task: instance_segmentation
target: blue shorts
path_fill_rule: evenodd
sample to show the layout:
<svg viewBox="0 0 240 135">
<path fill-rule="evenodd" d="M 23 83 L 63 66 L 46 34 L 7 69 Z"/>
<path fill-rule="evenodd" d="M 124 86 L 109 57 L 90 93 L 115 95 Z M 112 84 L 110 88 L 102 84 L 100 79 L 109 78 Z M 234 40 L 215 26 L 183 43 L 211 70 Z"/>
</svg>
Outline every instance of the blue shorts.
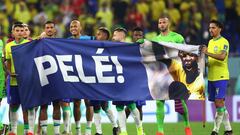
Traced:
<svg viewBox="0 0 240 135">
<path fill-rule="evenodd" d="M 104 104 L 109 101 L 97 100 L 90 100 L 90 106 L 99 106 Z"/>
<path fill-rule="evenodd" d="M 113 101 L 113 104 L 116 105 L 127 105 L 132 103 L 136 103 L 133 101 Z"/>
<path fill-rule="evenodd" d="M 211 101 L 215 101 L 215 99 L 225 99 L 225 96 L 227 89 L 228 80 L 221 80 L 217 81 L 208 81 L 208 100 Z"/>
<path fill-rule="evenodd" d="M 8 99 L 8 103 L 12 105 L 18 105 L 22 102 L 20 102 L 20 98 L 18 88 L 18 86 L 10 86 L 9 93 L 7 94 L 8 96 L 7 95 Z"/>
<path fill-rule="evenodd" d="M 135 102 L 137 107 L 142 107 L 140 106 L 146 105 L 146 101 L 144 100 L 139 100 Z"/>
</svg>

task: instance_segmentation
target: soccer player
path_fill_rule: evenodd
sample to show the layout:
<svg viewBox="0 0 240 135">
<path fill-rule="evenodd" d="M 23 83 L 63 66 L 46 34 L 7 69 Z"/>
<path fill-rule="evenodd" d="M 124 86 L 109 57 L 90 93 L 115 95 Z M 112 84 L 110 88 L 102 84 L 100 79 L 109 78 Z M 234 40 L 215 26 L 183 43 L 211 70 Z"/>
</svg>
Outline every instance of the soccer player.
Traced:
<svg viewBox="0 0 240 135">
<path fill-rule="evenodd" d="M 183 36 L 175 32 L 171 31 L 170 32 L 169 26 L 170 28 L 170 20 L 168 16 L 164 14 L 165 15 L 161 15 L 158 22 L 158 27 L 160 31 L 160 34 L 157 36 L 153 38 L 153 41 L 159 42 L 161 41 L 179 43 L 184 43 L 184 39 Z M 189 121 L 188 109 L 185 100 L 175 100 L 175 111 L 182 115 L 183 117 L 185 128 L 185 134 L 188 135 L 192 135 L 192 134 Z M 163 100 L 157 100 L 156 103 L 157 110 L 156 114 L 157 120 L 157 126 L 158 126 L 156 135 L 164 135 L 163 122 L 164 124 L 164 113 L 165 115 L 164 109 L 164 105 L 165 101 Z M 158 50 L 159 49 L 155 47 L 157 46 L 153 46 L 153 50 L 157 52 Z"/>
<path fill-rule="evenodd" d="M 10 109 L 10 113 L 9 111 L 10 118 L 11 130 L 9 134 L 10 135 L 16 135 L 17 133 L 18 114 L 17 112 L 20 105 L 20 98 L 19 96 L 17 83 L 15 70 L 13 62 L 11 47 L 14 46 L 20 45 L 25 43 L 29 41 L 23 38 L 23 36 L 24 28 L 21 22 L 17 22 L 19 23 L 15 23 L 12 28 L 12 32 L 14 39 L 14 41 L 12 41 L 7 44 L 6 43 L 5 52 L 5 56 L 7 68 L 7 73 L 10 77 L 10 91 L 8 95 L 9 99 Z M 32 135 L 33 133 L 33 132 L 29 132 L 25 134 Z"/>
<path fill-rule="evenodd" d="M 109 107 L 108 105 L 108 101 L 92 100 L 91 99 L 90 104 L 93 106 L 94 110 L 94 120 L 96 128 L 96 134 L 94 135 L 102 135 L 101 118 L 100 112 L 102 108 L 108 117 L 113 127 L 113 135 L 117 135 L 118 131 L 118 126 L 112 111 Z M 108 29 L 104 27 L 99 27 L 96 33 L 96 40 L 109 40 L 110 34 L 109 30 Z"/>
<path fill-rule="evenodd" d="M 213 20 L 211 20 L 209 26 L 209 31 L 212 38 L 208 43 L 208 47 L 204 46 L 201 51 L 206 54 L 208 57 L 208 88 L 209 98 L 208 96 L 209 101 L 211 101 L 215 103 L 216 111 L 214 123 L 214 127 L 212 132 L 211 135 L 218 135 L 218 133 L 221 123 L 223 122 L 225 129 L 224 135 L 231 135 L 233 134 L 231 126 L 229 120 L 229 115 L 225 105 L 225 96 L 227 89 L 227 85 L 229 78 L 228 64 L 229 44 L 228 40 L 221 36 L 221 32 L 223 28 L 223 26 L 219 21 Z"/>
<path fill-rule="evenodd" d="M 137 42 L 139 39 L 143 39 L 144 37 L 144 32 L 142 28 L 138 27 L 137 27 L 133 29 L 132 37 L 132 41 L 135 42 Z M 140 114 L 140 118 L 141 122 L 143 120 L 143 116 L 142 107 L 144 105 L 146 105 L 146 101 L 143 100 L 140 100 L 135 102 L 136 104 L 136 106 Z M 128 108 L 125 109 L 126 115 L 126 117 L 127 119 L 130 114 L 130 109 Z"/>
<path fill-rule="evenodd" d="M 95 37 L 89 36 L 85 36 L 81 34 L 82 30 L 81 24 L 80 21 L 76 20 L 72 20 L 70 24 L 70 31 L 72 35 L 73 36 L 69 38 L 71 38 L 83 40 L 93 40 L 94 38 Z M 86 115 L 87 123 L 85 131 L 85 135 L 91 135 L 91 130 L 93 115 L 93 107 L 90 106 L 90 101 L 86 99 L 83 101 L 85 102 L 86 110 Z M 80 121 L 81 115 L 80 107 L 81 103 L 81 100 L 77 99 L 74 99 L 74 117 L 76 125 L 76 133 L 79 135 L 81 134 L 81 125 Z"/>
<path fill-rule="evenodd" d="M 129 108 L 132 114 L 136 124 L 137 130 L 137 135 L 143 135 L 143 132 L 142 123 L 140 119 L 140 115 L 138 110 L 134 101 L 114 101 L 113 104 L 117 106 L 116 107 L 118 114 L 118 119 L 120 130 L 120 135 L 127 135 L 126 124 L 126 114 L 124 108 L 125 104 Z M 113 35 L 112 40 L 118 42 L 125 42 L 125 39 L 127 34 L 127 30 L 123 28 L 119 27 L 120 28 L 116 28 L 113 32 Z"/>
<path fill-rule="evenodd" d="M 60 101 L 58 100 L 54 101 L 53 102 L 53 111 L 54 133 L 55 135 L 59 135 L 60 133 L 60 124 L 61 116 L 60 105 Z M 47 123 L 48 125 L 47 117 L 48 119 L 47 112 L 48 104 L 44 105 L 41 105 L 40 110 L 40 114 L 39 118 L 40 124 L 42 130 L 42 134 L 45 135 L 47 135 Z M 56 33 L 55 24 L 55 23 L 51 21 L 47 21 L 44 25 L 44 31 L 41 35 L 40 38 L 55 38 Z"/>
<path fill-rule="evenodd" d="M 31 42 L 32 38 L 30 37 L 31 33 L 29 26 L 27 24 L 23 24 L 24 28 L 23 38 L 26 39 L 30 40 Z"/>
</svg>

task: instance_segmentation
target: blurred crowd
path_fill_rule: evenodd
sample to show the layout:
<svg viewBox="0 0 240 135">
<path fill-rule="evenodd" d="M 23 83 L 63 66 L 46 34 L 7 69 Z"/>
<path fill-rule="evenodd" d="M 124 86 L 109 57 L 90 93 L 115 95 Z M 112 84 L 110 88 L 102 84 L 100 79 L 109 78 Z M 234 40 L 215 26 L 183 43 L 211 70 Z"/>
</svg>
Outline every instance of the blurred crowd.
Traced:
<svg viewBox="0 0 240 135">
<path fill-rule="evenodd" d="M 48 20 L 52 20 L 57 24 L 57 37 L 67 37 L 70 35 L 69 30 L 69 24 L 72 19 L 76 19 L 80 20 L 86 35 L 93 35 L 96 29 L 101 26 L 105 26 L 111 30 L 120 25 L 130 30 L 134 27 L 137 26 L 144 28 L 145 34 L 147 39 L 150 39 L 158 34 L 158 27 L 157 29 L 158 17 L 163 13 L 168 13 L 172 21 L 172 30 L 182 34 L 185 38 L 186 42 L 192 44 L 205 44 L 209 41 L 208 24 L 211 19 L 217 19 L 224 23 L 225 27 L 223 34 L 230 42 L 230 51 L 232 56 L 240 55 L 240 30 L 240 18 L 240 0 L 0 0 L 0 38 L 6 41 L 6 40 L 10 33 L 12 24 L 17 21 L 21 21 L 28 24 L 31 28 L 33 37 L 38 36 L 42 31 L 42 24 Z"/>
</svg>

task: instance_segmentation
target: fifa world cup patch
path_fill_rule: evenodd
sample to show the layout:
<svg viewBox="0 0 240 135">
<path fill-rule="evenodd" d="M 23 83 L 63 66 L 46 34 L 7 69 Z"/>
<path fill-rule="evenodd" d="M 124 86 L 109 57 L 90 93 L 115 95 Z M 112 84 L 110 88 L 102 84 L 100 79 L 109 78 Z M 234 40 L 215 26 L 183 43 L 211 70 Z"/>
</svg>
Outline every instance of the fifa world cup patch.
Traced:
<svg viewBox="0 0 240 135">
<path fill-rule="evenodd" d="M 227 50 L 228 48 L 228 46 L 226 45 L 224 45 L 224 50 Z"/>
</svg>

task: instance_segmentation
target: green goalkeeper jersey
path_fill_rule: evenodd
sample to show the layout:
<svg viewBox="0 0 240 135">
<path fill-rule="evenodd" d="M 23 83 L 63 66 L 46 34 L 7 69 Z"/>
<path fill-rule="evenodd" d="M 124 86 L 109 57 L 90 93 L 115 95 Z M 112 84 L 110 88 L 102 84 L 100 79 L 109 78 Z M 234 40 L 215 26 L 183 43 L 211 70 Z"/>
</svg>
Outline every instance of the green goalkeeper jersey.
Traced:
<svg viewBox="0 0 240 135">
<path fill-rule="evenodd" d="M 161 42 L 162 41 L 166 42 L 179 43 L 184 43 L 184 39 L 183 36 L 175 32 L 170 31 L 168 34 L 169 35 L 164 36 L 160 34 L 152 39 L 152 41 L 157 42 Z"/>
</svg>

